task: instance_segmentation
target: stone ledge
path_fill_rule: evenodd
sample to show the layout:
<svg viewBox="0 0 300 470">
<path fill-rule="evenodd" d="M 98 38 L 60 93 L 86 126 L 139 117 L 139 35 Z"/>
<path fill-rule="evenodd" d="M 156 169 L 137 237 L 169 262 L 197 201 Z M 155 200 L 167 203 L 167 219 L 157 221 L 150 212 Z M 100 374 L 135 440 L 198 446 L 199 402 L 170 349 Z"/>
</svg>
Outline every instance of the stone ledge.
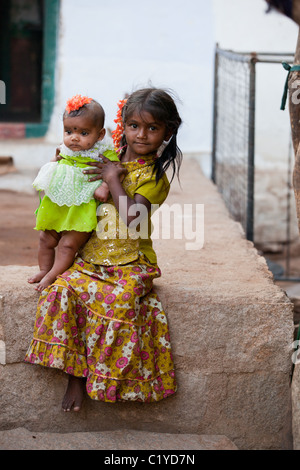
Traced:
<svg viewBox="0 0 300 470">
<path fill-rule="evenodd" d="M 278 289 L 265 290 L 265 296 L 255 295 L 252 288 L 251 296 L 242 296 L 240 292 L 233 296 L 225 292 L 220 299 L 217 294 L 212 295 L 213 287 L 200 289 L 191 282 L 189 286 L 180 286 L 180 297 L 178 293 L 178 286 L 173 282 L 165 283 L 164 278 L 155 284 L 157 292 L 168 314 L 174 353 L 179 357 L 179 365 L 185 355 L 185 362 L 190 361 L 195 354 L 201 357 L 201 364 L 197 365 L 201 370 L 209 370 L 213 366 L 215 372 L 252 372 L 268 366 L 287 372 L 290 366 L 290 355 L 279 353 L 278 347 L 282 347 L 280 338 L 290 338 L 290 343 L 286 342 L 285 346 L 286 354 L 292 342 L 292 324 L 290 320 L 293 312 L 293 306 L 282 291 Z M 0 280 L 2 295 L 0 301 L 0 323 L 2 330 L 0 349 L 0 363 L 10 364 L 22 362 L 32 337 L 36 306 L 39 295 L 26 280 L 38 267 L 6 266 L 1 269 Z M 193 323 L 194 332 L 190 331 Z M 218 333 L 223 329 L 223 335 Z M 234 331 L 235 335 L 230 334 Z"/>
<path fill-rule="evenodd" d="M 155 284 L 168 315 L 178 381 L 178 394 L 156 404 L 123 403 L 112 405 L 86 400 L 81 413 L 62 414 L 60 404 L 66 384 L 67 377 L 58 371 L 45 369 L 21 363 L 31 338 L 38 295 L 25 279 L 37 268 L 9 266 L 1 269 L 0 280 L 2 303 L 0 310 L 0 323 L 3 329 L 0 339 L 6 343 L 6 366 L 0 366 L 2 393 L 0 397 L 1 415 L 0 430 L 22 426 L 35 431 L 73 432 L 79 429 L 86 431 L 112 431 L 116 429 L 137 429 L 143 431 L 205 435 L 226 435 L 241 449 L 291 449 L 291 392 L 290 388 L 291 358 L 294 327 L 293 322 L 293 306 L 283 291 L 275 285 L 265 261 L 245 238 L 240 226 L 230 218 L 214 185 L 203 176 L 197 164 L 190 161 L 181 171 L 182 191 L 175 181 L 167 202 L 185 204 L 202 203 L 205 208 L 205 241 L 202 250 L 186 251 L 185 240 L 155 240 L 155 246 L 163 275 Z M 182 224 L 182 219 L 174 222 Z"/>
<path fill-rule="evenodd" d="M 5 431 L 0 431 L 0 450 L 106 450 L 110 450 L 114 451 L 119 450 L 152 450 L 157 451 L 174 450 L 189 451 L 196 450 L 238 450 L 235 444 L 230 441 L 226 436 L 183 434 L 155 433 L 129 430 L 87 433 L 81 432 L 63 434 L 59 433 L 34 433 L 22 428 L 17 429 Z"/>
</svg>

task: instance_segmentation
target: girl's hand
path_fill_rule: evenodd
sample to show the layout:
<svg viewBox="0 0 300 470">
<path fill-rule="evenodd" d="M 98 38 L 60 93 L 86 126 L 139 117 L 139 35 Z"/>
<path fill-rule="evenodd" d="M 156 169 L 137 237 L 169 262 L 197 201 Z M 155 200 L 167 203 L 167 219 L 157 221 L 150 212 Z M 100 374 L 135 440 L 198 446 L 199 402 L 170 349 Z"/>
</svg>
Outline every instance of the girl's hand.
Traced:
<svg viewBox="0 0 300 470">
<path fill-rule="evenodd" d="M 103 162 L 92 162 L 88 164 L 96 168 L 89 170 L 84 170 L 84 174 L 98 174 L 89 179 L 89 181 L 93 181 L 101 179 L 108 184 L 110 193 L 116 208 L 124 222 L 129 227 L 136 219 L 138 220 L 137 224 L 140 224 L 140 206 L 145 206 L 147 213 L 151 210 L 151 203 L 143 196 L 139 194 L 135 194 L 133 199 L 129 197 L 122 186 L 121 181 L 127 171 L 120 162 L 112 162 L 102 155 Z"/>
<path fill-rule="evenodd" d="M 84 174 L 91 174 L 94 176 L 90 178 L 89 177 L 89 181 L 95 181 L 101 179 L 108 184 L 112 181 L 116 179 L 120 180 L 120 177 L 126 174 L 127 172 L 120 162 L 112 162 L 108 159 L 105 156 L 101 155 L 103 162 L 91 162 L 86 164 L 93 167 L 93 169 L 83 171 Z"/>
</svg>

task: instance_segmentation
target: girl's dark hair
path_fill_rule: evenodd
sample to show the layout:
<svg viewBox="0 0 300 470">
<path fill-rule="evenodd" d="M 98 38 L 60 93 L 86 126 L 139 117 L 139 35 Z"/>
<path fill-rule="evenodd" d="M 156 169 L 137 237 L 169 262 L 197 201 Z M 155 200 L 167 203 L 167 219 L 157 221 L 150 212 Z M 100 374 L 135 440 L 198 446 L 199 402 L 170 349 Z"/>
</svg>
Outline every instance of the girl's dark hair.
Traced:
<svg viewBox="0 0 300 470">
<path fill-rule="evenodd" d="M 182 153 L 177 144 L 177 132 L 182 122 L 173 98 L 170 93 L 158 88 L 151 87 L 135 91 L 129 96 L 125 105 L 122 110 L 122 118 L 125 126 L 127 120 L 131 117 L 133 113 L 141 113 L 145 111 L 151 114 L 158 122 L 163 122 L 166 126 L 166 130 L 173 134 L 168 144 L 164 149 L 160 157 L 155 160 L 154 171 L 156 174 L 156 183 L 161 178 L 166 170 L 171 166 L 173 170 L 171 182 L 176 174 L 178 175 L 182 159 Z M 121 141 L 121 146 L 126 146 L 126 138 L 124 134 Z"/>
</svg>

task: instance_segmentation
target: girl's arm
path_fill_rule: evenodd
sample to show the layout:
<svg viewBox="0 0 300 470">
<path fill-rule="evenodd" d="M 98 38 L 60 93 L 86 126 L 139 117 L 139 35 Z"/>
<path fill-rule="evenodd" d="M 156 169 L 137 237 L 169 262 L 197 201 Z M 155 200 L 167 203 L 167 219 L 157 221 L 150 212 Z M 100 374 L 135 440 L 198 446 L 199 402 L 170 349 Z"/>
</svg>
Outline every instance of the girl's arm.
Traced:
<svg viewBox="0 0 300 470">
<path fill-rule="evenodd" d="M 98 169 L 89 170 L 85 170 L 84 173 L 89 174 L 93 174 L 97 173 L 97 176 L 92 177 L 89 181 L 93 181 L 101 179 L 107 183 L 113 200 L 118 211 L 121 217 L 127 226 L 131 225 L 135 219 L 139 218 L 139 223 L 141 210 L 146 209 L 147 214 L 151 208 L 151 203 L 143 196 L 136 193 L 133 200 L 126 193 L 120 182 L 120 177 L 126 173 L 126 171 L 121 165 L 117 165 L 104 157 L 103 156 L 104 163 L 90 163 Z"/>
</svg>

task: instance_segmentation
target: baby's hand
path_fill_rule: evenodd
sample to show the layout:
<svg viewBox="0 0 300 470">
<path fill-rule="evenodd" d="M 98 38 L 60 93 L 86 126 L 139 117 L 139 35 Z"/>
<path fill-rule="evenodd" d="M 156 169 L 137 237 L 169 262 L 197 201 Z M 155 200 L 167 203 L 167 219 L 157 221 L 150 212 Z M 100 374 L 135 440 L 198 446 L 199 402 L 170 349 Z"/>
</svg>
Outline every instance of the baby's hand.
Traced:
<svg viewBox="0 0 300 470">
<path fill-rule="evenodd" d="M 109 194 L 109 190 L 108 185 L 104 182 L 103 182 L 100 187 L 97 188 L 94 193 L 94 198 L 100 201 L 101 202 L 106 202 L 108 198 Z"/>
<path fill-rule="evenodd" d="M 56 162 L 62 159 L 62 157 L 60 155 L 60 149 L 58 148 L 56 148 L 56 154 L 51 161 L 52 162 Z"/>
</svg>

